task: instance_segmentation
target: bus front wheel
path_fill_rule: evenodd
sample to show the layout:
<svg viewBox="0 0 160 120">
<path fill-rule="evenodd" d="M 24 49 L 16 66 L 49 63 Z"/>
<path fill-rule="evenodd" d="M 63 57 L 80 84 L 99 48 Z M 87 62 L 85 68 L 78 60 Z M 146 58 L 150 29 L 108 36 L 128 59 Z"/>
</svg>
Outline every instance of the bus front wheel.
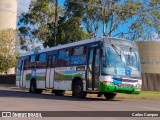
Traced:
<svg viewBox="0 0 160 120">
<path fill-rule="evenodd" d="M 83 82 L 80 80 L 78 80 L 74 83 L 72 93 L 73 91 L 72 95 L 73 97 L 80 98 L 85 98 L 87 94 L 84 90 L 83 92 Z"/>
<path fill-rule="evenodd" d="M 108 93 L 104 93 L 105 98 L 108 100 L 113 100 L 115 98 L 116 94 L 117 93 L 110 93 L 106 92 Z"/>
</svg>

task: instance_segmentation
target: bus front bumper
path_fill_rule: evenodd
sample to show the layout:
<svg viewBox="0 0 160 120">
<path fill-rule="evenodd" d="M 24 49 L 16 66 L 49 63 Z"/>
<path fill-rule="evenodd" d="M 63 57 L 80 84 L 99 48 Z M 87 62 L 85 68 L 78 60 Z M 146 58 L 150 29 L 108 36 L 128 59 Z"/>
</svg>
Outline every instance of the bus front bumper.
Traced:
<svg viewBox="0 0 160 120">
<path fill-rule="evenodd" d="M 140 92 L 135 90 L 135 87 L 122 87 L 114 85 L 108 85 L 101 83 L 100 84 L 100 92 L 107 92 L 114 93 L 112 92 L 121 93 L 134 94 L 139 94 Z"/>
</svg>

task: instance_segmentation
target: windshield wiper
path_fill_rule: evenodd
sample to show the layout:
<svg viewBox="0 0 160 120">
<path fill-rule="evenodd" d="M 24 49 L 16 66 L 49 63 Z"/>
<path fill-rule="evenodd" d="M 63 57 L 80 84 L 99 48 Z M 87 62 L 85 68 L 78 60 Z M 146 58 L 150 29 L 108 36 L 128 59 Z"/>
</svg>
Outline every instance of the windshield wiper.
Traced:
<svg viewBox="0 0 160 120">
<path fill-rule="evenodd" d="M 117 54 L 117 55 L 121 57 L 120 58 L 122 61 L 121 50 L 119 54 L 118 50 L 119 51 L 117 47 L 113 44 L 112 43 L 112 47 Z"/>
</svg>

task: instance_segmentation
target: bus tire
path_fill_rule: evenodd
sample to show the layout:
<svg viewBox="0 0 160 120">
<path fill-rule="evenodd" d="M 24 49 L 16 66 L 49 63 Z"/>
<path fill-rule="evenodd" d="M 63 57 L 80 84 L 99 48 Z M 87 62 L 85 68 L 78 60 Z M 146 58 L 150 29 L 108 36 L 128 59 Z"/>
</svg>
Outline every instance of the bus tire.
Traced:
<svg viewBox="0 0 160 120">
<path fill-rule="evenodd" d="M 82 80 L 77 80 L 73 85 L 72 96 L 78 98 L 86 98 L 87 93 L 84 91 L 83 90 L 83 84 Z"/>
<path fill-rule="evenodd" d="M 57 96 L 64 96 L 65 92 L 64 90 L 53 90 L 52 93 L 53 93 Z"/>
<path fill-rule="evenodd" d="M 105 93 L 104 94 L 105 98 L 108 100 L 113 100 L 116 96 L 118 94 L 114 93 L 111 93 L 107 92 Z"/>
<path fill-rule="evenodd" d="M 36 84 L 36 80 L 31 80 L 30 85 L 29 92 L 32 93 L 36 93 L 37 91 Z"/>
</svg>

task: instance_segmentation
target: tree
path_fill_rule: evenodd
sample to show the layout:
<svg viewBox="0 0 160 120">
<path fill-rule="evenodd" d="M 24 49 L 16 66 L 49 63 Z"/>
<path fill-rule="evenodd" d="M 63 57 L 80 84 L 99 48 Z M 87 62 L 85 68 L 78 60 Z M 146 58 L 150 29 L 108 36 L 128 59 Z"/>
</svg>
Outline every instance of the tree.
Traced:
<svg viewBox="0 0 160 120">
<path fill-rule="evenodd" d="M 34 45 L 37 44 L 38 42 L 42 42 L 44 41 L 53 34 L 53 30 L 52 32 L 50 28 L 49 30 L 49 26 L 52 25 L 54 28 L 54 24 L 55 20 L 54 17 L 55 13 L 54 6 L 54 1 L 52 0 L 38 0 L 36 1 L 31 1 L 31 3 L 29 7 L 29 12 L 27 13 L 22 13 L 20 17 L 19 18 L 19 24 L 20 26 L 18 30 L 19 37 L 20 43 L 22 46 L 21 48 L 26 50 L 29 51 L 38 48 Z M 39 46 L 38 47 L 39 49 Z"/>
<path fill-rule="evenodd" d="M 49 47 L 54 46 L 54 41 L 55 35 L 54 31 L 55 23 L 55 1 L 53 0 L 38 0 L 36 1 L 32 1 L 30 7 L 29 6 L 29 11 L 28 13 L 24 13 L 20 16 L 19 25 L 21 25 L 19 28 L 19 36 L 20 44 L 22 45 L 21 49 L 22 48 L 26 50 L 30 50 L 28 47 L 28 43 L 32 43 L 33 48 L 35 48 L 35 43 L 39 42 L 43 43 L 44 48 L 45 47 Z M 80 20 L 76 18 L 68 19 L 68 18 L 62 10 L 62 8 L 60 5 L 58 8 L 59 18 L 59 20 L 57 28 L 58 28 L 58 33 L 57 38 L 58 36 L 58 44 L 62 44 L 80 40 L 83 39 L 88 38 L 89 35 L 85 32 L 83 30 L 80 25 Z M 36 49 L 40 49 L 38 48 L 36 48 Z M 73 29 L 74 27 L 74 31 Z"/>
<path fill-rule="evenodd" d="M 67 11 L 70 16 L 75 16 L 78 12 L 79 17 L 80 17 L 84 18 L 82 19 L 85 24 L 87 29 L 90 33 L 97 34 L 98 30 L 102 24 L 103 32 L 106 36 L 119 37 L 123 37 L 132 40 L 143 39 L 144 36 L 150 32 L 156 31 L 160 31 L 159 29 L 160 23 L 160 7 L 159 0 L 147 1 L 149 0 L 122 0 L 124 1 L 118 0 L 66 0 L 66 7 Z M 73 7 L 73 5 L 76 6 L 81 6 L 79 7 Z"/>
<path fill-rule="evenodd" d="M 7 74 L 10 68 L 16 67 L 15 66 L 17 62 L 17 54 L 15 50 L 16 38 L 16 31 L 12 29 L 7 29 L 5 30 L 0 30 L 0 73 L 5 73 Z"/>
</svg>

